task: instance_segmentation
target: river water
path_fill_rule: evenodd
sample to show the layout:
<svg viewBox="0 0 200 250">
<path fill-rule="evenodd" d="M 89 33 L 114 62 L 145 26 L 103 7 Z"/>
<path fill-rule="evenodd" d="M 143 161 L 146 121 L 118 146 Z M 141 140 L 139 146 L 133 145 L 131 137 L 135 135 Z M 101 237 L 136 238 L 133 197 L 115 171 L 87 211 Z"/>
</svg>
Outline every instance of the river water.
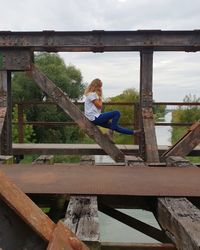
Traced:
<svg viewBox="0 0 200 250">
<path fill-rule="evenodd" d="M 105 242 L 124 242 L 147 243 L 156 243 L 157 241 L 125 225 L 118 221 L 113 219 L 110 217 L 100 212 L 99 213 L 100 225 L 100 229 L 101 241 Z M 138 209 L 120 209 L 120 211 L 153 226 L 159 228 L 159 226 L 156 220 L 151 212 L 146 211 Z M 156 129 L 157 145 L 171 145 L 171 127 L 167 126 L 157 126 Z M 98 162 L 112 162 L 111 158 L 107 156 L 96 156 L 95 160 L 98 164 Z M 166 113 L 164 122 L 171 122 L 171 113 Z"/>
</svg>

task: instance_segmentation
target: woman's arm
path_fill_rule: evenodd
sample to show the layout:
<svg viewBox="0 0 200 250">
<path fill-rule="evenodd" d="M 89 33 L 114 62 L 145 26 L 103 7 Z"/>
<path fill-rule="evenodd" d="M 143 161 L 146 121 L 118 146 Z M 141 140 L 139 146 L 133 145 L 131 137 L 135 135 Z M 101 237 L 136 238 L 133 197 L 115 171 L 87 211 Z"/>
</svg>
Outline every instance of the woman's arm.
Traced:
<svg viewBox="0 0 200 250">
<path fill-rule="evenodd" d="M 91 102 L 99 109 L 102 109 L 102 100 L 100 99 L 96 99 Z"/>
</svg>

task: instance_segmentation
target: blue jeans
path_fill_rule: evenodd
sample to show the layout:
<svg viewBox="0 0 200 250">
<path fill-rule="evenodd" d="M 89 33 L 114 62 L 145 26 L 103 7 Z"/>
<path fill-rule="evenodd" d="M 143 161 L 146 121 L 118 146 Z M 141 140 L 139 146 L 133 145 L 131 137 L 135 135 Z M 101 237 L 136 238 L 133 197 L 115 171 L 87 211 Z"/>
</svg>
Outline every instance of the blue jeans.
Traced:
<svg viewBox="0 0 200 250">
<path fill-rule="evenodd" d="M 91 122 L 94 123 L 96 125 L 103 127 L 108 128 L 112 130 L 116 131 L 123 134 L 133 135 L 134 133 L 134 131 L 130 129 L 123 128 L 118 125 L 118 123 L 120 116 L 121 115 L 119 111 L 109 111 L 111 112 L 107 112 L 100 114 L 100 116 L 95 118 L 95 120 Z"/>
</svg>

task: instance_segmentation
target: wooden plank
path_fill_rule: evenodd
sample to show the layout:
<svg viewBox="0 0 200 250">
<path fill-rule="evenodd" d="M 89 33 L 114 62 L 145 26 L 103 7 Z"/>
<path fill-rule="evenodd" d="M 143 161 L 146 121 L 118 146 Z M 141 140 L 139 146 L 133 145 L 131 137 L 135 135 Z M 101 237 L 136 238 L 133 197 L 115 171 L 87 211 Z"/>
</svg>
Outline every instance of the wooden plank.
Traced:
<svg viewBox="0 0 200 250">
<path fill-rule="evenodd" d="M 87 244 L 90 248 L 91 249 L 100 249 L 100 232 L 98 212 L 97 196 L 83 196 L 78 195 L 74 196 L 71 196 L 70 199 L 67 209 L 65 217 L 64 222 L 77 236 L 80 239 L 85 242 L 87 242 Z M 81 165 L 89 165 L 94 167 L 94 165 L 95 161 L 94 156 L 83 156 L 81 159 Z"/>
<path fill-rule="evenodd" d="M 8 156 L 0 155 L 0 164 L 13 164 L 13 156 Z"/>
<path fill-rule="evenodd" d="M 102 242 L 101 245 L 101 249 L 104 250 L 174 250 L 178 249 L 172 244 L 168 243 L 163 244 L 161 243 L 118 243 L 106 242 Z"/>
<path fill-rule="evenodd" d="M 53 232 L 52 237 L 49 244 L 47 248 L 47 250 L 75 250 L 89 250 L 89 249 L 85 244 L 75 237 L 75 235 L 68 229 L 66 227 L 61 221 L 59 221 L 56 226 Z"/>
<path fill-rule="evenodd" d="M 199 183 L 200 175 L 200 168 L 190 168 L 186 167 L 183 169 L 176 167 L 140 167 L 127 167 L 115 165 L 108 165 L 92 167 L 87 165 L 83 166 L 75 164 L 59 164 L 39 166 L 25 164 L 14 164 L 11 166 L 1 166 L 1 170 L 27 193 L 72 194 L 99 195 L 132 195 L 136 196 L 140 195 L 145 196 L 194 196 L 199 197 L 200 193 L 200 187 Z"/>
<path fill-rule="evenodd" d="M 95 242 L 99 242 L 100 238 L 99 225 L 98 213 L 97 202 L 97 198 L 96 196 L 92 197 L 90 196 L 81 196 L 75 195 L 77 196 L 71 196 L 67 211 L 65 217 L 64 224 L 70 228 L 76 235 L 77 237 L 83 241 Z"/>
<path fill-rule="evenodd" d="M 178 249 L 189 250 L 195 250 L 200 249 L 200 210 L 190 203 L 187 199 L 183 198 L 160 198 L 158 202 L 158 216 L 159 222 L 164 230 L 170 232 L 171 236 L 177 246 Z"/>
<path fill-rule="evenodd" d="M 72 155 L 76 154 L 81 155 L 106 155 L 105 151 L 97 144 L 47 144 L 42 143 L 38 144 L 39 143 L 29 144 L 31 143 L 25 144 L 20 144 L 13 144 L 13 154 L 16 155 L 38 154 L 49 155 L 61 154 L 62 155 Z M 137 156 L 139 155 L 139 149 L 138 145 L 116 145 L 125 155 L 130 154 Z M 200 154 L 200 147 L 198 146 L 187 155 L 192 156 L 199 156 Z M 158 148 L 159 154 L 162 155 L 165 151 L 169 149 L 170 146 L 165 145 L 167 146 L 160 145 Z"/>
<path fill-rule="evenodd" d="M 169 232 L 172 240 L 174 241 L 178 249 L 189 250 L 195 250 L 200 249 L 200 210 L 196 207 L 189 201 L 185 198 L 160 198 L 158 201 L 158 212 L 157 210 L 159 222 L 163 229 Z M 182 169 L 183 167 L 185 171 L 185 166 L 189 167 L 194 168 L 193 164 L 190 165 L 187 160 L 180 157 L 169 157 L 167 160 L 167 164 L 178 166 Z"/>
<path fill-rule="evenodd" d="M 76 105 L 72 103 L 65 93 L 59 88 L 51 81 L 41 72 L 33 66 L 32 69 L 31 73 L 33 78 L 39 87 L 57 103 L 63 110 L 66 113 L 79 125 L 81 129 L 83 129 L 85 133 L 93 139 L 103 148 L 105 152 L 109 155 L 117 162 L 124 161 L 124 155 L 109 139 L 106 135 L 102 134 L 102 133 L 99 128 L 90 122 L 84 115 Z"/>
<path fill-rule="evenodd" d="M 131 155 L 125 155 L 125 165 L 128 166 L 133 166 L 131 167 L 138 166 L 136 167 L 141 166 L 143 167 L 146 166 L 143 160 L 139 157 L 138 157 Z"/>
<path fill-rule="evenodd" d="M 190 127 L 187 133 L 174 145 L 167 151 L 161 156 L 164 158 L 166 158 L 170 156 L 181 156 L 183 157 L 189 154 L 192 150 L 194 148 L 200 143 L 200 121 L 198 121 Z"/>
<path fill-rule="evenodd" d="M 52 155 L 41 155 L 32 163 L 35 164 L 47 164 L 51 165 L 54 164 L 54 156 Z"/>
</svg>

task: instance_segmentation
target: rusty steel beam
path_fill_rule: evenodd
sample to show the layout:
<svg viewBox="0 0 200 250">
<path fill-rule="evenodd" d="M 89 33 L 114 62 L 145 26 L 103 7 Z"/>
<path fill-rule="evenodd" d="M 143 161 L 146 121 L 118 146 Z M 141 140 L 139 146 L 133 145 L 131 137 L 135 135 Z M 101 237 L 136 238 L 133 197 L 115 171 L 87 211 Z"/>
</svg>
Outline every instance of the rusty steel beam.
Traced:
<svg viewBox="0 0 200 250">
<path fill-rule="evenodd" d="M 6 49 L 1 49 L 0 47 L 0 71 L 9 70 L 15 71 L 19 71 L 30 70 L 31 65 L 32 61 L 32 52 L 29 50 L 8 48 Z"/>
<path fill-rule="evenodd" d="M 55 225 L 53 221 L 38 207 L 34 204 L 26 194 L 24 194 L 22 190 L 14 183 L 0 170 L 0 199 L 6 203 L 20 218 L 23 221 L 38 235 L 46 242 L 49 242 L 48 250 L 59 249 L 54 247 L 55 240 L 59 245 L 61 242 L 62 249 L 72 249 L 73 244 L 70 240 L 71 236 L 79 245 L 80 249 L 89 250 L 89 249 L 84 243 L 77 239 L 73 233 L 60 221 Z M 56 234 L 59 226 L 59 235 Z M 65 241 L 62 240 L 65 239 Z"/>
<path fill-rule="evenodd" d="M 161 156 L 164 158 L 166 158 L 170 156 L 181 156 L 183 157 L 189 154 L 200 142 L 200 121 L 195 123 L 188 129 L 188 132 L 175 144 L 167 151 Z"/>
<path fill-rule="evenodd" d="M 50 30 L 49 31 L 27 32 L 22 32 L 0 31 L 0 48 L 27 48 L 33 51 L 46 51 L 50 52 L 65 51 L 74 51 L 78 52 L 87 51 L 97 52 L 112 51 L 139 51 L 147 48 L 156 51 L 188 51 L 195 52 L 200 50 L 200 30 L 180 31 L 143 30 L 131 31 L 106 31 L 102 30 L 86 31 L 68 31 L 58 32 Z"/>
<path fill-rule="evenodd" d="M 140 54 L 140 99 L 141 115 L 140 113 L 141 119 L 141 127 L 143 127 L 144 134 L 141 136 L 140 141 L 140 148 L 141 156 L 148 162 L 159 162 L 159 157 L 155 131 L 155 127 L 153 115 L 153 108 L 152 110 L 153 102 L 152 95 L 153 95 L 152 91 L 152 87 L 153 83 L 152 84 L 153 72 L 153 51 L 142 51 Z"/>
<path fill-rule="evenodd" d="M 127 167 L 115 165 L 99 166 L 92 167 L 87 165 L 68 164 L 56 165 L 44 165 L 14 164 L 8 167 L 4 165 L 0 166 L 1 170 L 17 184 L 20 186 L 25 193 L 62 194 L 78 194 L 101 195 L 121 195 L 144 196 L 175 196 L 200 197 L 200 187 L 199 183 L 200 175 L 200 168 L 184 168 L 184 169 L 168 167 L 141 167 L 141 165 L 133 167 Z"/>
<path fill-rule="evenodd" d="M 57 154 L 66 155 L 71 155 L 75 154 L 82 155 L 106 155 L 106 152 L 97 144 L 50 144 L 44 143 L 36 144 L 38 143 L 31 144 L 25 143 L 20 144 L 13 144 L 13 154 L 16 155 L 40 154 L 45 155 L 53 155 Z M 123 153 L 128 155 L 131 154 L 138 155 L 139 153 L 139 149 L 138 145 L 116 145 Z M 200 154 L 200 147 L 197 147 L 191 151 L 188 155 L 189 156 L 199 156 Z M 169 146 L 165 145 L 159 145 L 158 148 L 159 154 L 162 155 L 165 151 L 169 149 Z"/>
</svg>

